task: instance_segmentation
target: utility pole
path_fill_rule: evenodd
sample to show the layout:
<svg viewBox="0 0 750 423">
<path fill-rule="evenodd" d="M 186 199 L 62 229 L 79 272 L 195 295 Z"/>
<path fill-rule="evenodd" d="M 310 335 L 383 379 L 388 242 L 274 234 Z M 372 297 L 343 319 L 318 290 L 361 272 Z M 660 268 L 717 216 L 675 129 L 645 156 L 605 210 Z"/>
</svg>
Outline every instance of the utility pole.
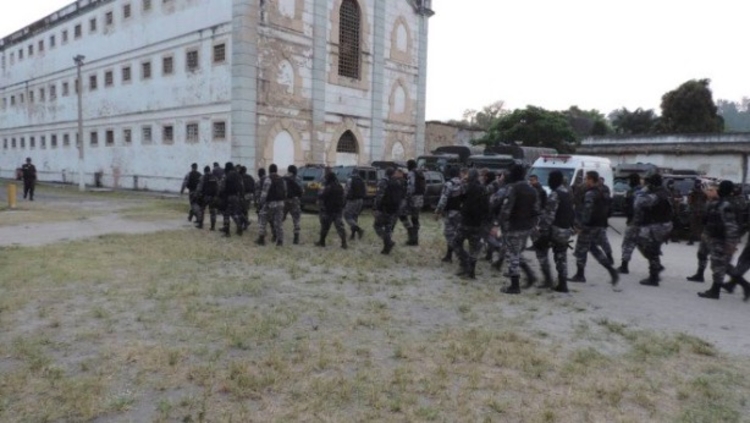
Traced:
<svg viewBox="0 0 750 423">
<path fill-rule="evenodd" d="M 84 63 L 85 56 L 81 55 L 77 55 L 73 58 L 77 68 L 77 82 L 76 86 L 78 103 L 77 107 L 78 119 L 78 138 L 80 143 L 79 146 L 79 191 L 85 191 L 84 170 L 84 145 L 83 122 L 83 112 L 82 97 L 83 85 L 81 69 Z"/>
</svg>

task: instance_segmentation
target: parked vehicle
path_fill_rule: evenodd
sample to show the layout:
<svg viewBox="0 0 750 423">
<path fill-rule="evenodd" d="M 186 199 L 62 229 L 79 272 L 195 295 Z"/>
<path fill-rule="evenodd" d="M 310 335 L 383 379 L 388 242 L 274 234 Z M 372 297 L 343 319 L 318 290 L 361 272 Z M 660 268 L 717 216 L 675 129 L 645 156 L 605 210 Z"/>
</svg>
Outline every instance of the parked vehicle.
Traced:
<svg viewBox="0 0 750 423">
<path fill-rule="evenodd" d="M 602 157 L 592 156 L 551 154 L 542 154 L 534 163 L 528 173 L 536 175 L 544 186 L 545 190 L 549 191 L 547 184 L 549 175 L 552 171 L 557 170 L 561 171 L 569 186 L 575 186 L 583 183 L 586 171 L 594 171 L 598 172 L 600 177 L 604 178 L 604 183 L 611 188 L 614 186 L 614 181 L 612 168 L 610 159 Z"/>
<path fill-rule="evenodd" d="M 528 167 L 532 166 L 538 158 L 544 155 L 554 155 L 558 153 L 556 149 L 543 147 L 520 146 L 514 143 L 486 147 L 484 151 L 485 155 L 499 154 L 500 155 L 508 155 L 519 161 L 522 164 Z"/>
<path fill-rule="evenodd" d="M 650 163 L 626 163 L 617 165 L 614 170 L 614 183 L 612 189 L 612 214 L 623 214 L 625 211 L 625 200 L 629 185 L 628 179 L 631 174 L 636 173 L 643 179 L 655 173 L 657 173 L 661 170 L 655 165 Z"/>
<path fill-rule="evenodd" d="M 482 155 L 472 155 L 467 160 L 467 166 L 479 169 L 486 168 L 496 173 L 507 170 L 514 164 L 523 162 L 509 155 L 493 154 L 484 154 Z"/>
<path fill-rule="evenodd" d="M 301 201 L 301 208 L 304 210 L 317 210 L 318 192 L 322 189 L 325 175 L 325 165 L 305 165 L 297 172 L 303 183 L 303 195 Z M 329 169 L 336 174 L 337 178 L 342 185 L 345 185 L 348 178 L 354 171 L 358 171 L 364 180 L 367 187 L 367 195 L 364 200 L 365 207 L 370 207 L 376 192 L 377 186 L 377 175 L 378 171 L 375 167 L 369 166 L 334 166 Z"/>
<path fill-rule="evenodd" d="M 426 187 L 425 186 L 424 203 L 424 207 L 433 210 L 436 208 L 440 198 L 445 180 L 444 176 L 441 172 L 433 171 L 426 171 L 424 172 Z"/>
</svg>

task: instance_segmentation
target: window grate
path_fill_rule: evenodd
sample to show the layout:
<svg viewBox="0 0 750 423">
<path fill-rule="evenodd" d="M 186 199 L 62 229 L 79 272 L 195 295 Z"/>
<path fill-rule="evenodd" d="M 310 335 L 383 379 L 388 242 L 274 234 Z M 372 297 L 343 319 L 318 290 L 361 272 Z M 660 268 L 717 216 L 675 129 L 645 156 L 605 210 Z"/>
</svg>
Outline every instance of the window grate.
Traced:
<svg viewBox="0 0 750 423">
<path fill-rule="evenodd" d="M 339 33 L 339 52 L 338 75 L 356 79 L 360 79 L 360 34 L 361 16 L 359 6 L 355 0 L 344 0 L 340 8 Z"/>
<path fill-rule="evenodd" d="M 351 153 L 358 154 L 357 142 L 356 138 L 351 131 L 346 131 L 340 138 L 337 145 L 336 153 Z"/>
</svg>

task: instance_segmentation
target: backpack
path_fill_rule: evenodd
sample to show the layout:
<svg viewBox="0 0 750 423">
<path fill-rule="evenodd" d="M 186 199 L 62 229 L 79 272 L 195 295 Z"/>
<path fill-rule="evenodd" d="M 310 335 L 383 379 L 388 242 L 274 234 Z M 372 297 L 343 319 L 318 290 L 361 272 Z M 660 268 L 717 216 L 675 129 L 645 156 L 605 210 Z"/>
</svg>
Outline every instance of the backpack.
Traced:
<svg viewBox="0 0 750 423">
<path fill-rule="evenodd" d="M 197 187 L 201 177 L 202 176 L 200 172 L 196 171 L 191 171 L 189 174 L 187 183 L 187 187 L 189 191 L 194 191 Z"/>
<path fill-rule="evenodd" d="M 302 197 L 303 192 L 301 187 L 295 177 L 291 176 L 285 176 L 286 182 L 287 199 L 299 198 Z"/>
<path fill-rule="evenodd" d="M 390 214 L 394 214 L 398 212 L 405 194 L 403 185 L 397 179 L 391 179 L 388 183 L 381 201 L 381 210 Z"/>
<path fill-rule="evenodd" d="M 205 197 L 215 197 L 218 193 L 219 189 L 219 185 L 218 178 L 212 174 L 207 174 L 209 175 L 205 175 L 205 178 L 202 189 L 202 195 Z"/>
<path fill-rule="evenodd" d="M 361 199 L 365 198 L 366 194 L 366 186 L 364 180 L 358 175 L 353 175 L 351 181 L 351 189 L 349 195 L 350 199 L 355 199 L 353 200 Z"/>
<path fill-rule="evenodd" d="M 426 180 L 423 172 L 418 170 L 414 171 L 415 176 L 415 180 L 414 195 L 424 195 L 426 191 Z"/>
</svg>

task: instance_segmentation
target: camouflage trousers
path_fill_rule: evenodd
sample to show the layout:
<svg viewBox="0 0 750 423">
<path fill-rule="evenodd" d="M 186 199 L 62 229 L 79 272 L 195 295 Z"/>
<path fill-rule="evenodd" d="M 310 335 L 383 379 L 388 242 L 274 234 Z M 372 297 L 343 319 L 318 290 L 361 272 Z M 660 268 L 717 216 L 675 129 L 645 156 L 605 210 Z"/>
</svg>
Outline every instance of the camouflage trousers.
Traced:
<svg viewBox="0 0 750 423">
<path fill-rule="evenodd" d="M 622 248 L 622 256 L 621 254 L 622 261 L 628 262 L 632 259 L 632 254 L 637 245 L 638 235 L 639 231 L 639 227 L 633 224 L 627 226 L 623 235 Z"/>
<path fill-rule="evenodd" d="M 274 236 L 278 242 L 283 240 L 283 225 L 284 201 L 276 201 L 272 202 L 267 202 L 261 209 L 259 215 L 259 230 L 258 235 L 265 238 L 266 232 L 266 225 L 270 222 Z"/>
<path fill-rule="evenodd" d="M 612 255 L 612 248 L 607 235 L 607 227 L 604 227 L 600 233 L 597 242 L 599 246 L 608 257 Z"/>
<path fill-rule="evenodd" d="M 283 221 L 286 221 L 287 215 L 291 215 L 292 220 L 293 224 L 293 233 L 297 236 L 300 232 L 301 210 L 300 201 L 301 201 L 299 197 L 295 197 L 284 201 Z"/>
<path fill-rule="evenodd" d="M 460 224 L 461 220 L 461 216 L 459 210 L 451 210 L 449 211 L 445 211 L 444 218 L 444 228 L 443 232 L 448 245 L 450 246 Z"/>
<path fill-rule="evenodd" d="M 195 215 L 196 215 L 195 211 L 197 206 L 198 206 L 198 202 L 196 194 L 194 191 L 192 191 L 188 193 L 189 208 L 188 218 L 190 219 Z M 26 193 L 25 191 L 24 198 L 26 198 Z M 33 197 L 33 192 L 32 194 L 32 199 Z"/>
<path fill-rule="evenodd" d="M 462 264 L 476 263 L 481 250 L 481 242 L 483 234 L 482 227 L 460 225 L 452 242 L 451 246 Z M 469 250 L 468 253 L 464 247 L 464 242 L 468 240 Z"/>
<path fill-rule="evenodd" d="M 343 214 L 345 220 L 348 225 L 353 229 L 358 226 L 358 218 L 361 213 L 363 206 L 363 199 L 353 199 L 346 202 Z"/>
<path fill-rule="evenodd" d="M 710 253 L 708 243 L 708 237 L 701 237 L 700 239 L 699 246 L 697 251 L 697 255 L 698 263 L 699 267 L 704 269 L 708 266 L 709 254 Z"/>
<path fill-rule="evenodd" d="M 424 203 L 423 200 L 423 196 L 415 196 L 406 200 L 400 211 L 399 218 L 406 229 L 414 228 L 418 231 L 420 227 L 420 213 Z"/>
<path fill-rule="evenodd" d="M 213 227 L 217 219 L 217 209 L 214 197 L 203 197 L 203 198 L 194 202 L 193 207 L 193 212 L 196 217 L 196 221 L 202 224 L 204 221 L 205 210 L 208 206 L 210 217 L 210 221 Z"/>
<path fill-rule="evenodd" d="M 375 212 L 375 217 L 373 226 L 376 233 L 386 244 L 392 242 L 392 238 L 393 230 L 397 220 L 398 216 L 397 214 L 386 213 L 381 211 L 377 211 L 379 212 Z"/>
<path fill-rule="evenodd" d="M 223 225 L 228 231 L 230 224 L 230 217 L 235 223 L 238 228 L 242 227 L 242 208 L 240 202 L 240 198 L 236 195 L 233 195 L 226 197 L 225 206 L 223 213 Z"/>
<path fill-rule="evenodd" d="M 521 253 L 526 249 L 526 244 L 531 232 L 530 230 L 526 230 L 522 231 L 514 231 L 504 232 L 503 239 L 506 251 L 505 253 L 506 261 L 508 264 L 508 272 L 511 277 L 518 276 L 520 275 L 519 270 L 521 262 L 526 262 Z"/>
<path fill-rule="evenodd" d="M 705 242 L 709 253 L 711 265 L 711 270 L 713 278 L 712 280 L 714 284 L 720 284 L 724 282 L 724 279 L 730 267 L 730 263 L 735 246 L 723 239 L 707 237 Z"/>
<path fill-rule="evenodd" d="M 702 213 L 692 213 L 690 217 L 690 241 L 700 241 L 703 230 L 703 217 Z"/>
<path fill-rule="evenodd" d="M 536 256 L 540 264 L 540 266 L 544 274 L 551 274 L 551 270 L 549 260 L 549 251 L 552 250 L 557 273 L 559 278 L 563 279 L 567 279 L 568 272 L 567 261 L 567 257 L 568 243 L 573 232 L 572 229 L 565 229 L 552 226 L 546 236 L 546 242 L 540 243 L 536 242 Z"/>
<path fill-rule="evenodd" d="M 741 253 L 734 268 L 731 272 L 734 275 L 739 276 L 743 276 L 750 268 L 750 240 L 744 248 Z"/>
<path fill-rule="evenodd" d="M 325 239 L 332 225 L 334 226 L 340 238 L 345 238 L 346 234 L 341 212 L 337 213 L 330 213 L 321 211 L 320 215 L 321 231 L 321 239 Z"/>
<path fill-rule="evenodd" d="M 600 243 L 602 238 L 601 232 L 607 229 L 606 228 L 598 227 L 588 227 L 584 226 L 580 231 L 578 235 L 574 253 L 576 260 L 577 268 L 585 268 L 589 251 L 594 257 L 598 263 L 605 267 L 609 267 L 609 262 L 604 252 L 600 247 Z"/>
<path fill-rule="evenodd" d="M 672 231 L 673 225 L 671 221 L 665 223 L 661 223 L 643 226 L 639 227 L 638 242 L 638 249 L 649 262 L 649 269 L 650 273 L 658 273 L 661 269 L 661 264 L 660 260 L 662 244 L 668 239 Z"/>
<path fill-rule="evenodd" d="M 253 198 L 252 194 L 248 194 L 244 196 L 244 197 L 241 201 L 242 208 L 243 222 L 248 226 L 250 222 L 249 217 L 249 212 L 252 204 Z"/>
</svg>

